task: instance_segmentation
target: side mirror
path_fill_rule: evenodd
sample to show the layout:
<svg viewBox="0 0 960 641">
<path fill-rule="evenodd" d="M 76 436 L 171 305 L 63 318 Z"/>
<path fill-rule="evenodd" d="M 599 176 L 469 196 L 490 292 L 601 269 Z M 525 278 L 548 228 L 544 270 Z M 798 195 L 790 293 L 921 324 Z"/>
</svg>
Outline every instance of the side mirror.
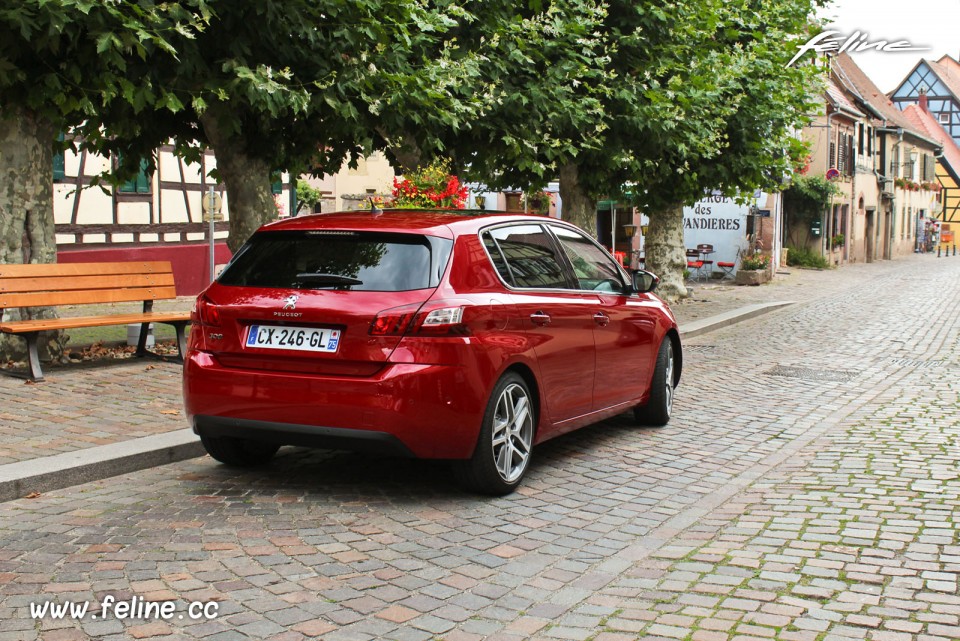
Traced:
<svg viewBox="0 0 960 641">
<path fill-rule="evenodd" d="M 638 270 L 633 273 L 633 287 L 636 292 L 641 293 L 649 293 L 655 290 L 660 282 L 660 278 L 650 272 L 642 270 Z"/>
</svg>

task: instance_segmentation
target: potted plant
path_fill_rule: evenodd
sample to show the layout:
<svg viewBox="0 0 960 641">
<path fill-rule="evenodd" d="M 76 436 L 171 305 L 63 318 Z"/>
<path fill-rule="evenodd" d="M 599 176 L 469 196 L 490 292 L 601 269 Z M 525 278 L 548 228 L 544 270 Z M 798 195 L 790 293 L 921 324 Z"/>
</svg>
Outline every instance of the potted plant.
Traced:
<svg viewBox="0 0 960 641">
<path fill-rule="evenodd" d="M 838 234 L 834 236 L 830 240 L 831 245 L 834 249 L 838 249 L 843 247 L 845 243 L 845 236 L 842 234 Z"/>
<path fill-rule="evenodd" d="M 397 208 L 463 209 L 467 206 L 468 188 L 460 182 L 458 177 L 450 173 L 450 161 L 446 159 L 437 159 L 430 164 L 405 175 L 403 180 L 394 179 L 393 192 L 393 206 Z"/>
<path fill-rule="evenodd" d="M 769 255 L 757 253 L 741 257 L 741 265 L 736 276 L 736 283 L 742 285 L 758 285 L 770 281 L 770 274 L 769 270 L 771 259 Z"/>
</svg>

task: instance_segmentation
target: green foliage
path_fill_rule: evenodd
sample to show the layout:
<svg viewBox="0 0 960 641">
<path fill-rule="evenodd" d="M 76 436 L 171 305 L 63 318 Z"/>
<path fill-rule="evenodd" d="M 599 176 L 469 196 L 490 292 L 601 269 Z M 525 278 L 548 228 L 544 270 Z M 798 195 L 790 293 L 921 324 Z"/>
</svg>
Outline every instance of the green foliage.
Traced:
<svg viewBox="0 0 960 641">
<path fill-rule="evenodd" d="M 423 158 L 451 156 L 457 175 L 480 179 L 491 187 L 528 186 L 535 190 L 557 176 L 560 168 L 575 162 L 586 194 L 614 196 L 629 183 L 634 201 L 651 212 L 696 200 L 709 188 L 730 196 L 777 185 L 801 150 L 790 134 L 812 110 L 812 65 L 786 66 L 807 28 L 808 17 L 818 0 L 785 0 L 774 4 L 752 0 L 680 0 L 665 6 L 654 0 L 555 0 L 550 2 L 377 0 L 197 0 L 158 4 L 150 0 L 25 0 L 0 7 L 0 92 L 3 101 L 21 100 L 58 117 L 58 125 L 75 125 L 84 147 L 125 157 L 118 180 L 137 174 L 139 157 L 152 160 L 152 151 L 173 138 L 179 155 L 196 161 L 216 136 L 222 154 L 247 156 L 268 167 L 294 172 L 333 173 L 348 159 L 380 149 L 412 168 Z"/>
<path fill-rule="evenodd" d="M 297 209 L 295 213 L 298 214 L 304 209 L 308 212 L 313 212 L 316 205 L 322 201 L 322 192 L 314 188 L 304 180 L 298 179 L 296 186 Z"/>
<path fill-rule="evenodd" d="M 783 192 L 784 209 L 789 219 L 789 224 L 802 224 L 807 226 L 811 223 L 819 219 L 833 196 L 840 193 L 839 187 L 833 182 L 822 176 L 816 176 L 794 175 L 790 185 Z"/>
<path fill-rule="evenodd" d="M 837 234 L 831 238 L 830 243 L 832 247 L 843 247 L 845 243 L 845 236 L 842 234 Z"/>
<path fill-rule="evenodd" d="M 435 106 L 426 110 L 416 105 L 430 99 L 432 94 L 419 95 L 403 87 L 386 95 L 378 112 L 382 120 L 376 131 L 384 136 L 394 155 L 406 168 L 418 165 L 421 157 L 452 156 L 457 174 L 495 188 L 527 186 L 537 189 L 556 177 L 558 166 L 587 148 L 599 148 L 606 125 L 600 94 L 614 77 L 606 67 L 607 34 L 603 31 L 607 3 L 597 0 L 557 0 L 547 3 L 522 3 L 472 0 L 461 4 L 462 12 L 454 17 L 455 25 L 424 54 L 434 86 L 440 91 L 439 117 Z"/>
<path fill-rule="evenodd" d="M 0 112 L 12 109 L 24 109 L 49 122 L 58 131 L 66 131 L 83 123 L 90 123 L 89 130 L 97 130 L 85 145 L 92 149 L 104 135 L 99 130 L 100 116 L 121 101 L 137 112 L 152 106 L 161 109 L 179 109 L 180 102 L 167 86 L 138 81 L 136 70 L 148 60 L 158 66 L 175 67 L 177 63 L 177 42 L 196 37 L 204 28 L 210 15 L 206 0 L 189 0 L 177 3 L 155 3 L 151 0 L 116 0 L 109 2 L 94 2 L 90 0 L 24 0 L 0 5 Z M 150 151 L 130 154 L 128 163 L 115 179 L 118 184 L 136 176 L 140 170 L 139 159 L 150 155 Z M 77 143 L 68 139 L 61 147 Z"/>
<path fill-rule="evenodd" d="M 816 251 L 805 247 L 788 247 L 787 265 L 791 266 L 820 269 L 824 269 L 829 268 L 829 261 Z"/>
<path fill-rule="evenodd" d="M 790 0 L 773 4 L 747 0 L 683 0 L 665 7 L 656 1 L 615 0 L 592 2 L 582 0 L 551 4 L 543 16 L 531 16 L 511 39 L 499 38 L 501 56 L 480 66 L 503 91 L 493 90 L 482 119 L 448 144 L 468 148 L 470 167 L 498 185 L 536 184 L 539 177 L 554 176 L 564 163 L 578 164 L 580 187 L 593 198 L 618 195 L 623 185 L 633 185 L 633 201 L 652 212 L 697 200 L 708 188 L 732 197 L 761 188 L 776 188 L 804 150 L 792 133 L 812 112 L 815 70 L 810 65 L 787 66 L 798 40 L 806 39 L 807 19 L 817 0 Z M 480 96 L 489 93 L 481 84 Z"/>
</svg>

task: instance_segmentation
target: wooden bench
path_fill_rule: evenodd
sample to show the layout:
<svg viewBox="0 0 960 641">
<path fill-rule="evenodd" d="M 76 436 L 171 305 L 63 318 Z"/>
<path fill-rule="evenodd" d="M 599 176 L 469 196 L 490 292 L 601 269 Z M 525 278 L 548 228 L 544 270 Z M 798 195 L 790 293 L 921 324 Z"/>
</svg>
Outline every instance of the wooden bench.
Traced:
<svg viewBox="0 0 960 641">
<path fill-rule="evenodd" d="M 38 354 L 38 335 L 44 331 L 140 323 L 141 327 L 136 356 L 150 355 L 146 348 L 149 323 L 169 324 L 175 327 L 180 360 L 185 352 L 185 328 L 190 322 L 190 312 L 152 312 L 153 301 L 176 298 L 174 279 L 170 262 L 155 262 L 82 263 L 70 264 L 0 264 L 0 319 L 5 308 L 48 307 L 143 301 L 142 313 L 130 313 L 13 321 L 0 321 L 0 332 L 19 335 L 25 339 L 28 347 L 30 378 L 36 381 L 44 380 Z"/>
</svg>

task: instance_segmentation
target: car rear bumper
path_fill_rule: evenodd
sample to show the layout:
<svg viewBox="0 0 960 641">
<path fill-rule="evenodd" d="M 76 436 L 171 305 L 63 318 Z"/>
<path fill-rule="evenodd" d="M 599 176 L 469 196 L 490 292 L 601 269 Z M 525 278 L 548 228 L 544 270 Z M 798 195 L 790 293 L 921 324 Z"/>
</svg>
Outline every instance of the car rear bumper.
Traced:
<svg viewBox="0 0 960 641">
<path fill-rule="evenodd" d="M 470 368 L 453 365 L 386 364 L 376 375 L 365 377 L 326 376 L 225 367 L 210 353 L 193 351 L 185 359 L 183 384 L 186 413 L 196 433 L 213 436 L 235 436 L 279 443 L 357 450 L 379 449 L 421 458 L 469 458 L 475 447 L 485 405 L 483 386 L 468 375 Z"/>
<path fill-rule="evenodd" d="M 384 432 L 343 428 L 334 428 L 311 425 L 292 424 L 214 416 L 196 415 L 193 419 L 193 431 L 201 436 L 216 437 L 234 437 L 284 445 L 293 445 L 383 454 L 402 457 L 414 457 L 413 452 L 394 436 Z"/>
</svg>

